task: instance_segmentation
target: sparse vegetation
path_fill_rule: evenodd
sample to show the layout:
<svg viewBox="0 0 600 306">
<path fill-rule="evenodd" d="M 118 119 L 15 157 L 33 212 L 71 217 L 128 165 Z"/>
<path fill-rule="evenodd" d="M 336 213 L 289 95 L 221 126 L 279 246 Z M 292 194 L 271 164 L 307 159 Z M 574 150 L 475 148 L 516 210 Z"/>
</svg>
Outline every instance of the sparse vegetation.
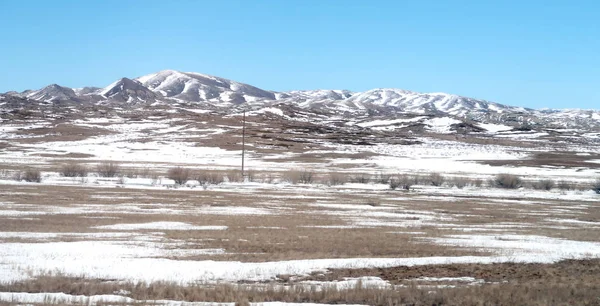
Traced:
<svg viewBox="0 0 600 306">
<path fill-rule="evenodd" d="M 194 178 L 198 181 L 200 185 L 206 185 L 210 184 L 214 185 L 218 185 L 224 182 L 224 177 L 222 173 L 215 171 L 200 171 Z"/>
<path fill-rule="evenodd" d="M 370 176 L 366 174 L 356 174 L 351 177 L 351 182 L 354 183 L 366 184 L 370 182 L 371 180 Z"/>
<path fill-rule="evenodd" d="M 595 193 L 600 194 L 600 178 L 598 179 L 594 182 L 593 181 L 592 188 L 592 189 Z"/>
<path fill-rule="evenodd" d="M 434 186 L 438 187 L 443 185 L 445 181 L 445 178 L 439 173 L 432 173 L 429 175 L 428 182 L 433 186 Z"/>
<path fill-rule="evenodd" d="M 392 176 L 391 175 L 391 174 L 384 173 L 380 171 L 376 177 L 376 182 L 380 184 L 388 184 Z"/>
<path fill-rule="evenodd" d="M 84 165 L 78 163 L 72 162 L 71 163 L 67 163 L 62 165 L 60 169 L 60 174 L 65 177 L 86 177 L 88 174 L 88 168 Z"/>
<path fill-rule="evenodd" d="M 492 186 L 500 188 L 511 189 L 516 189 L 522 187 L 523 182 L 521 178 L 515 175 L 509 174 L 498 174 L 493 180 L 492 182 Z"/>
<path fill-rule="evenodd" d="M 248 182 L 255 182 L 256 180 L 256 172 L 252 170 L 246 170 L 244 174 L 245 178 Z"/>
<path fill-rule="evenodd" d="M 40 171 L 36 169 L 29 168 L 22 174 L 21 179 L 26 181 L 27 182 L 34 182 L 38 183 L 42 180 Z"/>
<path fill-rule="evenodd" d="M 473 185 L 475 184 L 468 179 L 469 178 L 461 177 L 456 177 L 449 181 L 449 183 L 450 185 L 455 187 L 461 189 L 469 185 L 469 184 L 473 184 Z"/>
<path fill-rule="evenodd" d="M 97 172 L 100 177 L 115 177 L 119 175 L 120 173 L 120 168 L 121 168 L 119 164 L 115 162 L 104 162 L 97 165 Z"/>
<path fill-rule="evenodd" d="M 399 188 L 403 189 L 408 191 L 415 181 L 415 177 L 414 176 L 410 176 L 406 174 L 403 174 L 396 177 L 392 177 L 389 181 L 389 185 L 392 190 Z"/>
<path fill-rule="evenodd" d="M 240 170 L 231 170 L 227 172 L 227 176 L 228 182 L 232 183 L 233 182 L 243 182 L 244 180 L 244 178 Z"/>
<path fill-rule="evenodd" d="M 168 170 L 167 177 L 172 180 L 175 181 L 176 184 L 180 185 L 184 185 L 189 179 L 191 174 L 190 169 L 189 169 L 182 167 L 174 167 L 176 168 L 171 168 Z"/>
<path fill-rule="evenodd" d="M 345 175 L 340 173 L 336 173 L 332 172 L 332 173 L 327 174 L 326 181 L 326 185 L 331 186 L 342 185 L 346 183 L 347 181 L 347 179 Z"/>
<path fill-rule="evenodd" d="M 0 284 L 0 289 L 6 292 L 64 292 L 75 295 L 89 295 L 112 294 L 122 290 L 128 292 L 128 297 L 140 301 L 164 300 L 207 301 L 218 303 L 231 303 L 242 306 L 249 305 L 249 301 L 260 303 L 271 301 L 281 301 L 291 303 L 354 304 L 379 306 L 422 305 L 555 305 L 597 305 L 600 289 L 597 278 L 597 260 L 586 260 L 582 261 L 565 261 L 553 264 L 532 267 L 537 269 L 537 275 L 543 275 L 544 282 L 530 277 L 519 279 L 509 276 L 506 282 L 481 284 L 476 286 L 451 286 L 447 287 L 427 286 L 420 287 L 413 282 L 405 280 L 405 287 L 389 288 L 381 288 L 364 284 L 360 281 L 354 286 L 346 288 L 334 286 L 309 286 L 293 284 L 284 287 L 277 283 L 254 286 L 246 284 L 220 284 L 209 286 L 199 284 L 185 285 L 169 282 L 140 283 L 128 282 L 109 282 L 86 278 L 72 278 L 64 276 L 40 276 L 36 278 L 9 284 Z M 507 264 L 511 271 L 525 271 L 530 267 L 526 264 Z M 476 271 L 491 268 L 500 269 L 504 266 L 486 265 L 464 266 Z M 421 270 L 428 276 L 437 277 L 425 268 Z M 461 267 L 453 266 L 449 268 L 461 271 Z M 49 301 L 48 305 L 57 305 L 56 301 Z M 393 268 L 383 268 L 382 271 L 393 271 Z M 383 277 L 395 283 L 400 281 Z"/>
<path fill-rule="evenodd" d="M 537 190 L 544 190 L 548 191 L 554 188 L 556 184 L 555 183 L 553 180 L 546 179 L 542 179 L 531 184 L 532 188 L 536 189 Z"/>
<path fill-rule="evenodd" d="M 563 191 L 566 191 L 575 190 L 575 185 L 572 183 L 568 181 L 564 180 L 560 180 L 557 185 L 557 188 Z"/>
<path fill-rule="evenodd" d="M 311 171 L 307 169 L 302 169 L 304 170 L 291 170 L 284 174 L 284 179 L 289 182 L 293 184 L 312 184 L 314 180 L 314 173 Z"/>
</svg>

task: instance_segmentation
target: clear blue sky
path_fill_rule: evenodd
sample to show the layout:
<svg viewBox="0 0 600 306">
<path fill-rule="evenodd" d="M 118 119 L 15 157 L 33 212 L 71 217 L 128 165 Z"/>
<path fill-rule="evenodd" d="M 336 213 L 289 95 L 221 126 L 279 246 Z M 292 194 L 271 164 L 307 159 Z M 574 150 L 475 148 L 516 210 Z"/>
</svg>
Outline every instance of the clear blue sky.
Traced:
<svg viewBox="0 0 600 306">
<path fill-rule="evenodd" d="M 485 99 L 505 104 L 541 108 L 600 108 L 600 1 L 509 0 L 497 1 L 425 0 L 421 1 L 287 0 L 212 0 L 208 1 L 60 0 L 0 0 L 0 91 L 36 89 L 52 83 L 73 87 L 90 85 L 102 87 L 123 76 L 135 77 L 165 69 L 200 72 L 244 82 L 264 89 L 280 91 L 299 89 L 345 89 L 361 91 L 384 86 L 424 92 L 445 92 Z"/>
</svg>

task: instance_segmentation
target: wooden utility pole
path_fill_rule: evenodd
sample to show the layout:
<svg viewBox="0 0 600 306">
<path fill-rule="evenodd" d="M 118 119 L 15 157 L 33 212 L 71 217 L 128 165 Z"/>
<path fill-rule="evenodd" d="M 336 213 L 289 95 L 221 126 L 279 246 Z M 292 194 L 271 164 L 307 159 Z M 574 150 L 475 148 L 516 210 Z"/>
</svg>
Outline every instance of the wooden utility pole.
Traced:
<svg viewBox="0 0 600 306">
<path fill-rule="evenodd" d="M 242 156 L 241 171 L 242 179 L 246 178 L 245 177 L 244 168 L 245 148 L 245 131 L 246 115 L 246 111 L 244 111 L 243 114 L 243 126 L 242 131 L 243 135 L 242 140 Z"/>
</svg>

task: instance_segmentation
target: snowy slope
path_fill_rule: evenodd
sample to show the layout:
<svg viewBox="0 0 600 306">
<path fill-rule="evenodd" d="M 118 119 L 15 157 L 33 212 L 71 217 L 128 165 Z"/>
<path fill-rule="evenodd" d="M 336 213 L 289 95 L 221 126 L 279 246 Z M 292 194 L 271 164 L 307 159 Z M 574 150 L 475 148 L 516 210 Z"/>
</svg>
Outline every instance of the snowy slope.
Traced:
<svg viewBox="0 0 600 306">
<path fill-rule="evenodd" d="M 158 96 L 140 83 L 136 81 L 126 78 L 122 78 L 99 91 L 99 95 L 111 101 L 126 102 L 130 103 L 135 102 L 151 102 L 155 100 Z"/>
<path fill-rule="evenodd" d="M 346 90 L 309 90 L 282 92 L 268 91 L 246 84 L 218 77 L 198 73 L 165 70 L 140 77 L 134 79 L 122 78 L 102 89 L 91 87 L 73 89 L 54 84 L 38 90 L 28 90 L 20 93 L 10 92 L 5 94 L 47 102 L 75 102 L 81 104 L 125 103 L 130 108 L 139 103 L 159 103 L 167 107 L 175 103 L 195 104 L 198 108 L 220 108 L 227 112 L 237 105 L 246 105 L 255 110 L 266 107 L 290 108 L 298 111 L 316 114 L 352 118 L 359 116 L 372 116 L 394 118 L 399 114 L 405 113 L 460 118 L 486 124 L 496 124 L 513 126 L 530 126 L 538 128 L 600 128 L 600 110 L 535 110 L 505 105 L 478 99 L 443 93 L 420 93 L 401 89 L 387 88 L 374 89 L 363 92 L 353 92 Z"/>
<path fill-rule="evenodd" d="M 165 70 L 157 73 L 144 76 L 135 79 L 154 92 L 166 97 L 192 102 L 207 101 L 216 103 L 227 102 L 238 104 L 261 99 L 270 100 L 274 100 L 275 96 L 273 93 L 245 84 L 225 79 L 203 74 L 186 72 L 180 72 L 172 70 Z"/>
</svg>

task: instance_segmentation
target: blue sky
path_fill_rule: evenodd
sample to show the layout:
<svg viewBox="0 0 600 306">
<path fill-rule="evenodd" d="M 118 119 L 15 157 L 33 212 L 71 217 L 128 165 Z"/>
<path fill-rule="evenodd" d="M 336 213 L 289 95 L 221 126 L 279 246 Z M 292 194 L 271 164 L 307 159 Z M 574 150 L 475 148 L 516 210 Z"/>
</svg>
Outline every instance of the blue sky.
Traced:
<svg viewBox="0 0 600 306">
<path fill-rule="evenodd" d="M 123 76 L 135 77 L 165 69 L 200 72 L 244 82 L 264 89 L 280 91 L 303 89 L 344 89 L 362 91 L 374 88 L 389 87 L 425 92 L 445 92 L 485 99 L 505 104 L 539 108 L 600 108 L 600 1 L 507 0 L 501 1 L 453 1 L 257 0 L 188 1 L 82 0 L 0 0 L 0 91 L 36 89 L 52 83 L 73 87 L 90 85 L 102 87 Z"/>
</svg>

